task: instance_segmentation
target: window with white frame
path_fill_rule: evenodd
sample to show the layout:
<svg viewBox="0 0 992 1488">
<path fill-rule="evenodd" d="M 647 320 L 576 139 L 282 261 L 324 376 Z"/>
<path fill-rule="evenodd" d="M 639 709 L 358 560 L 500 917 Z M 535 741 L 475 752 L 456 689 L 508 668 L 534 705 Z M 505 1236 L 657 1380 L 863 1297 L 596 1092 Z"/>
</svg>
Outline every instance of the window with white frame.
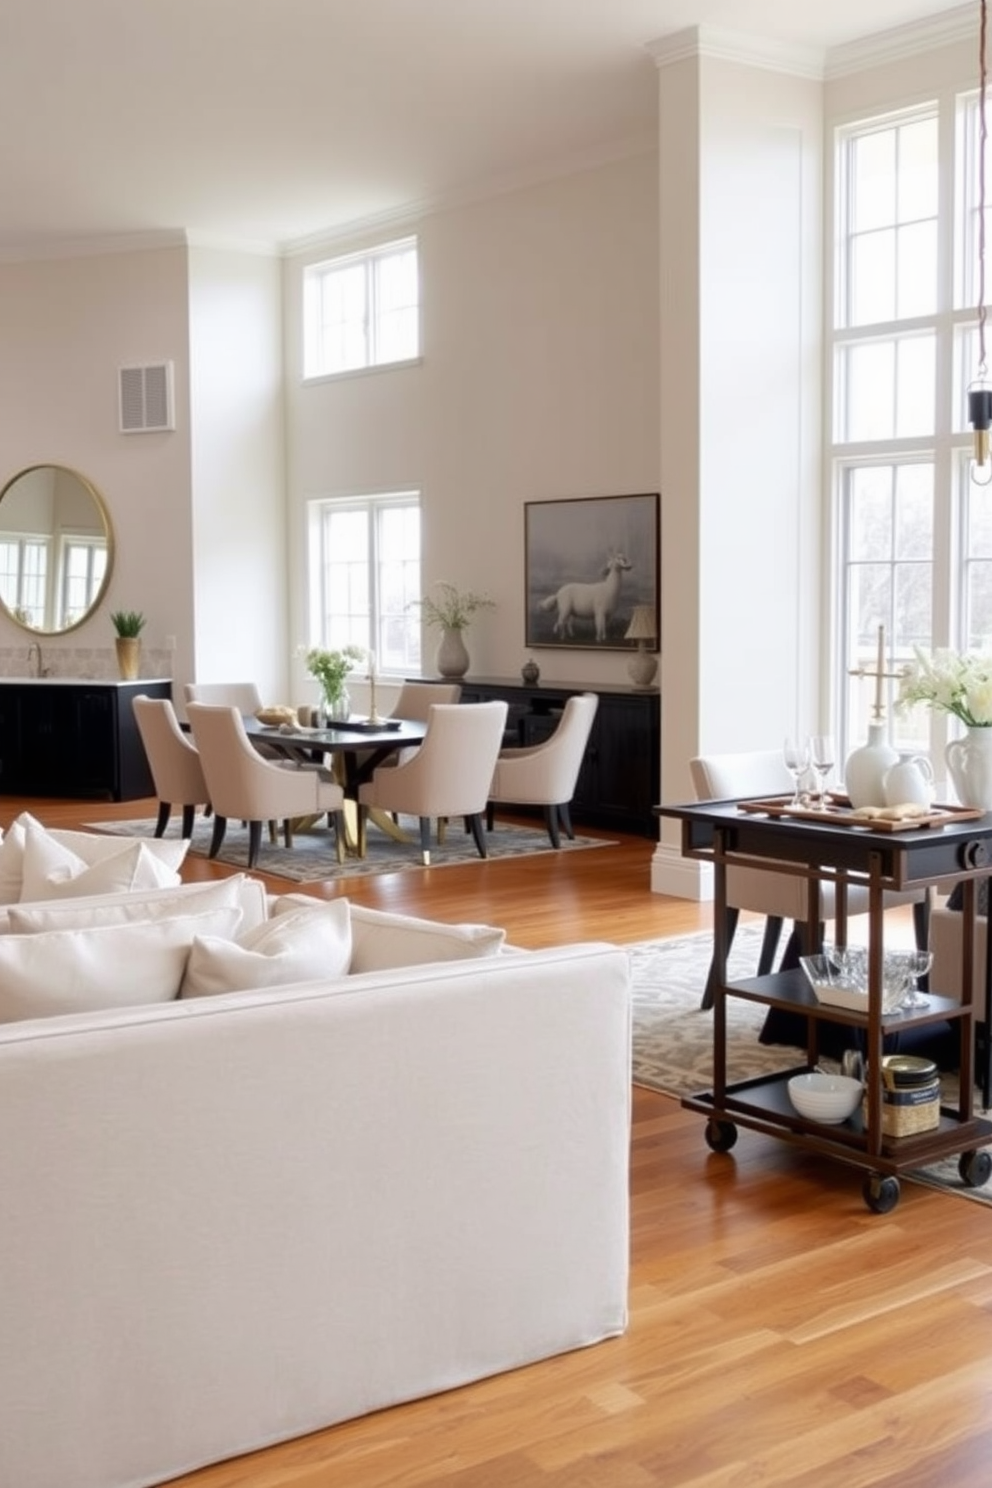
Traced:
<svg viewBox="0 0 992 1488">
<path fill-rule="evenodd" d="M 46 535 L 3 534 L 0 538 L 0 595 L 8 609 L 18 620 L 35 628 L 48 628 L 48 607 L 47 602 L 51 541 Z"/>
<path fill-rule="evenodd" d="M 303 282 L 304 348 L 304 378 L 313 378 L 416 359 L 420 355 L 419 270 L 417 238 L 407 238 L 305 268 Z"/>
<path fill-rule="evenodd" d="M 329 498 L 309 502 L 308 541 L 310 607 L 309 645 L 333 650 L 352 644 L 374 653 L 379 674 L 417 675 L 421 668 L 421 620 L 414 602 L 420 599 L 420 492 L 407 491 L 370 496 Z"/>
<path fill-rule="evenodd" d="M 971 438 L 966 419 L 966 391 L 976 366 L 977 99 L 970 95 L 947 95 L 909 110 L 851 123 L 836 131 L 832 359 L 832 438 L 835 640 L 837 729 L 844 754 L 866 738 L 875 680 L 857 676 L 859 669 L 876 667 L 879 625 L 886 627 L 885 670 L 896 675 L 917 647 L 975 647 L 992 634 L 992 494 L 969 481 Z M 898 747 L 941 748 L 948 716 L 917 709 L 911 716 L 894 715 L 893 736 Z M 892 677 L 884 685 L 890 717 L 898 683 Z"/>
</svg>

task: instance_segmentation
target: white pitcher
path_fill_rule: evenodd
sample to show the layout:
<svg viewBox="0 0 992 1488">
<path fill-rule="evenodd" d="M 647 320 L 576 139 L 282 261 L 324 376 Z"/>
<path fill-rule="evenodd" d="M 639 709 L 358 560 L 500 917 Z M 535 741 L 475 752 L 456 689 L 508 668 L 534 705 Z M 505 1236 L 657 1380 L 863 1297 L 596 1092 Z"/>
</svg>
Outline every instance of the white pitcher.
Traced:
<svg viewBox="0 0 992 1488">
<path fill-rule="evenodd" d="M 968 727 L 965 737 L 951 741 L 946 747 L 945 758 L 960 805 L 992 811 L 992 726 Z"/>
<path fill-rule="evenodd" d="M 886 805 L 894 806 L 912 802 L 928 809 L 932 803 L 934 792 L 934 774 L 929 758 L 921 754 L 905 754 L 887 770 L 883 779 L 883 789 Z"/>
</svg>

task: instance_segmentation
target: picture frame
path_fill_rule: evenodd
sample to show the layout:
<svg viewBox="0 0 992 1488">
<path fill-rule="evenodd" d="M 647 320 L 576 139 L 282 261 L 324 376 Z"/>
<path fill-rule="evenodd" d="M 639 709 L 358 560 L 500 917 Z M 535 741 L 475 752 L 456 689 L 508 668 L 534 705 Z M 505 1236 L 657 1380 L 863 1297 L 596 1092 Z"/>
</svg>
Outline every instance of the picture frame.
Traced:
<svg viewBox="0 0 992 1488">
<path fill-rule="evenodd" d="M 637 641 L 625 639 L 635 606 L 649 607 L 654 619 L 654 649 L 660 649 L 660 493 L 525 502 L 525 644 L 528 649 L 545 648 L 626 651 L 636 649 Z"/>
</svg>

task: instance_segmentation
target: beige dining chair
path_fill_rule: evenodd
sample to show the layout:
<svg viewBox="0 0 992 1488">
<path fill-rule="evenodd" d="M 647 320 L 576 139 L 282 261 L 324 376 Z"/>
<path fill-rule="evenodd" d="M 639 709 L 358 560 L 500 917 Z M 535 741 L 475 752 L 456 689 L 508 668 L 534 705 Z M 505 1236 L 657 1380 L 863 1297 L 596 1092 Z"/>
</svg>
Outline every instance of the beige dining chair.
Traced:
<svg viewBox="0 0 992 1488">
<path fill-rule="evenodd" d="M 492 829 L 495 804 L 542 805 L 549 837 L 554 848 L 560 849 L 560 828 L 570 840 L 574 838 L 570 806 L 598 706 L 598 697 L 590 692 L 568 697 L 555 731 L 545 740 L 532 746 L 504 748 L 500 751 L 490 788 L 487 810 L 487 828 Z"/>
<path fill-rule="evenodd" d="M 286 847 L 292 847 L 292 824 L 295 819 L 325 815 L 335 828 L 337 861 L 344 861 L 345 847 L 344 791 L 325 769 L 300 768 L 294 763 L 276 763 L 261 756 L 247 735 L 240 711 L 234 706 L 190 702 L 187 709 L 194 740 L 199 753 L 214 815 L 214 825 L 209 853 L 213 859 L 221 849 L 228 819 L 241 819 L 249 824 L 248 867 L 254 867 L 260 852 L 262 822 L 282 820 Z"/>
<path fill-rule="evenodd" d="M 171 701 L 139 695 L 132 699 L 134 716 L 148 762 L 159 804 L 155 836 L 163 836 L 174 806 L 182 808 L 182 838 L 191 838 L 197 806 L 209 806 L 209 796 L 197 747 L 181 730 Z"/>
<path fill-rule="evenodd" d="M 799 955 L 811 953 L 817 948 L 806 945 L 809 908 L 809 887 L 806 879 L 791 873 L 733 864 L 727 868 L 727 944 L 730 949 L 741 910 L 766 916 L 757 974 L 766 976 L 772 969 L 784 921 L 791 921 L 794 927 L 783 955 L 782 965 L 797 965 Z M 692 782 L 698 800 L 723 800 L 780 796 L 793 793 L 794 783 L 779 750 L 703 755 L 689 761 Z M 912 904 L 917 945 L 926 947 L 928 935 L 929 893 L 924 889 L 904 893 L 886 892 L 885 907 Z M 850 918 L 868 913 L 868 888 L 855 882 L 847 887 L 847 913 Z M 834 884 L 821 883 L 821 921 L 834 921 L 837 907 Z M 703 1009 L 712 1006 L 716 973 L 711 965 L 702 1002 Z"/>
<path fill-rule="evenodd" d="M 408 760 L 378 767 L 370 780 L 359 787 L 358 850 L 364 855 L 368 814 L 372 809 L 419 818 L 420 844 L 424 866 L 430 865 L 431 822 L 462 816 L 481 857 L 487 857 L 484 817 L 492 776 L 506 723 L 508 704 L 502 701 L 473 704 L 431 704 L 424 739 Z"/>
<path fill-rule="evenodd" d="M 243 717 L 253 717 L 264 704 L 257 685 L 253 682 L 184 683 L 184 702 L 202 703 L 232 706 L 238 709 Z"/>
</svg>

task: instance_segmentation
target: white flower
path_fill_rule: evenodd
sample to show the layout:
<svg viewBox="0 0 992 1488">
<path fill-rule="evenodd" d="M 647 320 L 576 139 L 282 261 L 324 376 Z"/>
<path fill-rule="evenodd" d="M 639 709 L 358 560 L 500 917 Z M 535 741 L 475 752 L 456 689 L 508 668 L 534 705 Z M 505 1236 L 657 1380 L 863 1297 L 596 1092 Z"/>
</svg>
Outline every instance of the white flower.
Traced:
<svg viewBox="0 0 992 1488">
<path fill-rule="evenodd" d="M 915 647 L 915 660 L 906 670 L 901 680 L 896 706 L 903 713 L 916 704 L 923 703 L 956 716 L 967 726 L 992 727 L 992 654 L 960 653 L 940 648 L 929 657 Z"/>
</svg>

